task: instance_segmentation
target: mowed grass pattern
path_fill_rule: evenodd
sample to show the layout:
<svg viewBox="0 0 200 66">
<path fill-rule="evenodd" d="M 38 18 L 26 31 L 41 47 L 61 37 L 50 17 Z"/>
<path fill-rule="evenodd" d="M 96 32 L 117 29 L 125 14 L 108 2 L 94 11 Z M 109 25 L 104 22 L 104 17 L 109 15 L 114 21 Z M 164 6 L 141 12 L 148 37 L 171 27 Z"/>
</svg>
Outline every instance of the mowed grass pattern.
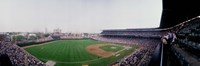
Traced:
<svg viewBox="0 0 200 66">
<path fill-rule="evenodd" d="M 87 52 L 86 48 L 88 45 L 95 44 L 109 44 L 104 42 L 98 41 L 97 41 L 89 39 L 85 39 L 81 40 L 61 40 L 53 41 L 48 44 L 46 44 L 44 45 L 31 47 L 29 48 L 24 49 L 33 55 L 44 62 L 47 62 L 48 60 L 52 60 L 56 62 L 56 66 L 81 66 L 83 64 L 88 64 L 90 66 L 105 66 L 113 62 L 118 60 L 126 55 L 130 54 L 134 49 L 130 50 L 129 50 L 122 52 L 121 56 L 117 57 L 113 56 L 108 58 L 99 59 L 98 56 L 91 54 L 88 52 Z M 95 61 L 89 61 L 91 60 L 95 60 Z M 94 59 L 98 59 L 96 60 Z"/>
<path fill-rule="evenodd" d="M 116 52 L 123 49 L 124 47 L 121 45 L 109 45 L 100 47 L 102 49 L 106 51 L 115 52 Z"/>
</svg>

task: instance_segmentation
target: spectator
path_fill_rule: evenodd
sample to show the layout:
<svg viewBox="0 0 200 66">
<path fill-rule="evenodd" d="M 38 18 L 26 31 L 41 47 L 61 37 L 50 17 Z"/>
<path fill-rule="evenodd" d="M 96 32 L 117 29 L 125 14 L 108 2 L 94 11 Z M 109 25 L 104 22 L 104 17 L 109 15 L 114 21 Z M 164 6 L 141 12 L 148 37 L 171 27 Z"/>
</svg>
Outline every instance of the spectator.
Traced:
<svg viewBox="0 0 200 66">
<path fill-rule="evenodd" d="M 163 47 L 163 53 L 164 51 L 163 55 L 164 63 L 163 64 L 167 66 L 167 61 L 170 60 L 171 53 L 170 55 L 171 52 L 172 54 L 171 45 L 173 45 L 173 41 L 174 42 L 176 38 L 175 34 L 170 31 L 169 33 L 161 38 L 162 42 L 164 46 Z"/>
</svg>

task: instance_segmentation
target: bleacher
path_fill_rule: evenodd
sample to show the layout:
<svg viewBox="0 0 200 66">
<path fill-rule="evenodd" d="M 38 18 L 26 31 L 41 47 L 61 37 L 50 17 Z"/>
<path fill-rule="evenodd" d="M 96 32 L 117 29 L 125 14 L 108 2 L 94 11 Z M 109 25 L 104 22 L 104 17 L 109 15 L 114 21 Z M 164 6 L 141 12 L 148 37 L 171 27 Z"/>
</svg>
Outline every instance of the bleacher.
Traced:
<svg viewBox="0 0 200 66">
<path fill-rule="evenodd" d="M 177 34 L 177 41 L 176 39 L 175 44 L 176 45 L 172 46 L 172 50 L 177 58 L 178 58 L 181 65 L 184 66 L 196 66 L 200 65 L 200 53 L 199 55 L 200 47 L 200 18 L 198 17 L 196 17 L 190 20 L 185 21 L 187 22 L 182 23 L 181 28 L 177 30 L 175 31 L 177 31 L 176 36 Z M 181 26 L 176 26 L 179 27 Z"/>
<path fill-rule="evenodd" d="M 133 37 L 137 37 L 152 38 L 161 38 L 162 34 L 163 35 L 161 31 L 164 31 L 161 29 L 157 29 L 151 28 L 153 29 L 147 28 L 149 29 L 122 29 L 108 30 L 103 30 L 101 33 L 101 35 L 108 36 L 120 36 Z"/>
<path fill-rule="evenodd" d="M 10 61 L 11 61 L 11 65 L 14 66 L 46 66 L 43 62 L 39 60 L 35 57 L 30 54 L 23 49 L 16 45 L 11 43 L 12 42 L 8 42 L 0 41 L 0 56 L 5 55 L 7 55 L 8 56 Z M 1 63 L 3 64 L 0 63 L 0 66 L 3 65 L 8 64 L 6 63 Z M 0 62 L 3 62 L 6 60 L 1 60 Z"/>
</svg>

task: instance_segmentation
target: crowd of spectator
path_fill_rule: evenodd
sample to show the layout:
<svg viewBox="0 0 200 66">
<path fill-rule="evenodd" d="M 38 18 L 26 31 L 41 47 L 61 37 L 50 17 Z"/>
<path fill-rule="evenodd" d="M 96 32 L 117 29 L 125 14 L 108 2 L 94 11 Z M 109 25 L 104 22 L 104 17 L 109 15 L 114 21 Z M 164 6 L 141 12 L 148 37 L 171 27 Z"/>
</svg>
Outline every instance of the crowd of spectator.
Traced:
<svg viewBox="0 0 200 66">
<path fill-rule="evenodd" d="M 154 50 L 155 52 L 155 46 L 156 48 L 157 44 L 160 44 L 160 41 L 158 40 L 150 40 L 152 39 L 145 40 L 141 40 L 143 39 L 139 40 L 143 42 L 137 44 L 140 44 L 141 47 L 128 57 L 127 57 L 120 62 L 119 61 L 120 65 L 121 66 L 128 66 L 126 65 L 131 66 L 137 66 L 135 65 L 144 66 L 148 66 L 149 63 L 151 59 L 151 55 L 152 57 Z"/>
<path fill-rule="evenodd" d="M 16 41 L 17 44 L 28 43 L 35 42 L 37 40 L 24 40 L 20 41 Z"/>
<path fill-rule="evenodd" d="M 196 19 L 190 20 L 191 21 L 184 25 L 184 28 L 180 29 L 178 33 L 177 31 L 177 37 L 178 39 L 176 41 L 180 48 L 181 48 L 190 52 L 194 52 L 191 54 L 193 54 L 200 58 L 200 54 L 199 54 L 195 52 L 199 52 L 200 48 L 200 43 L 199 45 L 200 41 L 199 38 L 200 40 L 200 21 L 199 23 L 200 19 L 198 18 L 194 18 Z"/>
<path fill-rule="evenodd" d="M 41 42 L 50 41 L 54 39 L 50 36 L 42 38 L 36 40 L 35 42 Z"/>
<path fill-rule="evenodd" d="M 84 38 L 83 34 L 66 34 L 59 37 L 62 39 L 83 39 Z"/>
<path fill-rule="evenodd" d="M 157 45 L 160 44 L 160 40 L 158 39 L 142 38 L 134 38 L 118 37 L 111 37 L 100 36 L 96 36 L 92 37 L 93 39 L 107 42 L 117 43 L 127 45 L 137 45 L 141 47 L 134 52 L 128 56 L 123 59 L 120 60 L 122 61 L 118 61 L 116 62 L 118 63 L 114 64 L 112 65 L 116 65 L 116 64 L 122 66 L 137 66 L 135 65 L 144 66 L 148 66 L 148 65 L 150 61 L 151 57 L 153 54 Z"/>
<path fill-rule="evenodd" d="M 33 40 L 27 40 L 17 41 L 18 44 L 28 43 L 35 42 L 44 42 L 53 40 L 54 39 L 50 36 L 46 37 L 40 38 Z"/>
<path fill-rule="evenodd" d="M 130 36 L 143 37 L 158 37 L 158 38 L 162 36 L 162 35 L 161 31 L 157 30 L 147 31 L 141 31 L 143 30 L 139 31 L 135 31 L 125 30 L 124 31 L 112 30 L 108 31 L 110 30 L 105 30 L 107 31 L 104 31 L 100 34 L 105 35 L 113 35 L 117 36 L 115 35 L 122 36 Z"/>
<path fill-rule="evenodd" d="M 0 54 L 7 54 L 10 59 L 13 66 L 45 66 L 45 64 L 36 58 L 29 54 L 24 50 L 18 46 L 9 42 L 6 42 L 0 41 Z"/>
</svg>

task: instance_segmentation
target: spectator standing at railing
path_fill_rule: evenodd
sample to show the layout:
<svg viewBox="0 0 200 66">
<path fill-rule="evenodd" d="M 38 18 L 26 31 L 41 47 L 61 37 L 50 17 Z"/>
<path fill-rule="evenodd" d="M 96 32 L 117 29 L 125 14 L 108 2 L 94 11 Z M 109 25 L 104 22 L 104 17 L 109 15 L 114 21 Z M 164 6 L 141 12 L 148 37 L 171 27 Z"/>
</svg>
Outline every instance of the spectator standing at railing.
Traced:
<svg viewBox="0 0 200 66">
<path fill-rule="evenodd" d="M 162 37 L 162 43 L 166 45 L 172 45 L 176 38 L 176 35 L 174 33 L 170 32 L 168 34 Z"/>
<path fill-rule="evenodd" d="M 175 42 L 176 36 L 173 32 L 170 31 L 167 35 L 163 36 L 161 39 L 163 46 L 163 66 L 166 66 L 170 65 L 170 62 L 167 61 L 169 61 L 173 58 L 171 58 L 171 55 L 172 57 L 171 52 L 172 54 L 171 45 L 172 47 L 174 40 Z"/>
</svg>

